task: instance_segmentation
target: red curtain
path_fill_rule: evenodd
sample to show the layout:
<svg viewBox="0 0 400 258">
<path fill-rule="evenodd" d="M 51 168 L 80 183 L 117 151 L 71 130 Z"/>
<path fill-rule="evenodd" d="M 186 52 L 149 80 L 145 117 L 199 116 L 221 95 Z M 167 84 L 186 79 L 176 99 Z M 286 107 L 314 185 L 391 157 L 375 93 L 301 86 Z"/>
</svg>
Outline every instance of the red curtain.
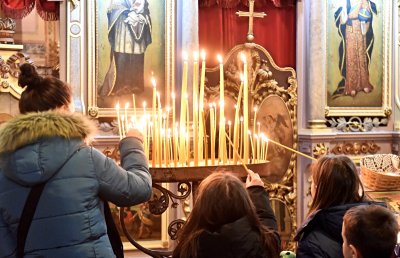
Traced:
<svg viewBox="0 0 400 258">
<path fill-rule="evenodd" d="M 53 21 L 59 19 L 59 8 L 60 2 L 54 2 L 46 0 L 0 0 L 0 6 L 5 16 L 10 18 L 17 19 L 21 19 L 29 14 L 33 9 L 36 3 L 36 8 L 38 13 L 41 18 L 47 21 Z"/>
<path fill-rule="evenodd" d="M 248 30 L 249 21 L 248 17 L 238 17 L 235 13 L 239 10 L 244 11 L 248 11 L 248 7 L 240 0 L 200 0 L 199 5 L 199 37 L 200 47 L 206 49 L 208 57 L 208 66 L 213 66 L 217 65 L 216 57 L 219 52 L 225 54 L 236 45 L 245 43 Z M 296 10 L 293 0 L 263 0 L 255 2 L 255 12 L 264 12 L 268 15 L 263 18 L 254 18 L 254 27 L 253 31 L 255 36 L 253 42 L 263 46 L 271 55 L 278 66 L 285 67 L 295 67 L 296 61 Z M 222 8 L 222 6 L 234 6 L 231 8 Z"/>
</svg>

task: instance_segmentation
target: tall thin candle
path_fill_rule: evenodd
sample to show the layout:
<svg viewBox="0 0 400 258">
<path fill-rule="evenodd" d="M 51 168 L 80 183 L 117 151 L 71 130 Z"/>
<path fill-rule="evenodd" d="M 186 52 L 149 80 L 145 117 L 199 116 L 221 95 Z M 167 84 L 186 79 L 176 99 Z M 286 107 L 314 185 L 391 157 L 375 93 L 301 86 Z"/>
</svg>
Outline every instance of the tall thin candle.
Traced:
<svg viewBox="0 0 400 258">
<path fill-rule="evenodd" d="M 193 74 L 193 126 L 193 137 L 194 159 L 194 166 L 198 166 L 198 161 L 199 157 L 198 152 L 199 138 L 198 140 L 199 132 L 199 128 L 198 107 L 199 109 L 198 102 L 199 89 L 198 82 L 198 52 L 194 52 L 193 57 L 194 55 Z"/>
<path fill-rule="evenodd" d="M 185 148 L 185 144 L 186 140 L 184 135 L 185 135 L 183 128 L 186 124 L 186 104 L 187 88 L 187 84 L 188 62 L 188 56 L 186 52 L 184 52 L 183 55 L 183 62 L 182 77 L 181 98 L 180 120 L 180 149 L 179 162 L 183 165 L 186 161 L 186 154 L 184 150 Z"/>
<path fill-rule="evenodd" d="M 205 77 L 205 72 L 206 64 L 205 60 L 206 58 L 206 54 L 204 50 L 202 50 L 201 55 L 202 58 L 201 73 L 200 83 L 199 100 L 199 144 L 198 148 L 200 159 L 201 161 L 203 158 L 203 151 L 205 132 L 204 134 L 205 128 L 205 120 L 201 117 L 204 116 L 204 97 Z"/>
<path fill-rule="evenodd" d="M 242 52 L 242 60 L 244 64 L 243 73 L 244 71 L 244 84 L 243 91 L 244 103 L 243 110 L 244 127 L 243 129 L 246 133 L 249 129 L 248 123 L 249 121 L 249 110 L 248 112 L 249 106 L 249 98 L 248 93 L 249 95 L 248 79 L 247 62 L 246 57 Z M 249 155 L 249 139 L 246 134 L 244 138 L 243 145 L 244 150 L 243 151 L 243 160 L 248 163 Z"/>
<path fill-rule="evenodd" d="M 122 127 L 121 123 L 120 110 L 120 106 L 119 101 L 116 105 L 117 117 L 118 126 L 119 134 L 120 139 L 122 139 Z"/>
<path fill-rule="evenodd" d="M 219 120 L 219 143 L 218 145 L 219 149 L 219 153 L 218 157 L 220 161 L 222 161 L 224 165 L 226 162 L 226 146 L 225 125 L 224 104 L 224 77 L 223 60 L 221 55 L 218 55 L 219 66 L 220 72 L 220 95 L 219 102 L 220 106 L 219 115 L 220 113 Z"/>
<path fill-rule="evenodd" d="M 241 100 L 243 89 L 243 76 L 242 74 L 240 75 L 241 81 L 241 82 L 238 94 L 236 108 L 235 112 L 234 129 L 234 142 L 233 147 L 238 153 L 239 151 L 239 145 L 240 124 L 239 116 L 240 112 Z M 233 160 L 234 164 L 237 164 L 238 157 L 235 155 L 234 154 Z M 240 136 L 241 140 L 242 138 L 242 136 Z"/>
<path fill-rule="evenodd" d="M 156 81 L 154 77 L 152 79 L 153 90 L 152 109 L 152 120 L 151 118 L 152 124 L 152 167 L 155 167 L 156 161 L 156 130 L 157 126 L 156 117 L 156 110 L 157 98 Z"/>
<path fill-rule="evenodd" d="M 173 118 L 172 127 L 172 134 L 173 146 L 173 150 L 174 166 L 177 167 L 178 156 L 177 145 L 178 140 L 177 133 L 177 129 L 175 125 L 176 123 L 176 109 L 175 105 L 176 105 L 175 101 L 176 97 L 174 91 L 171 95 L 172 99 L 172 120 Z"/>
</svg>

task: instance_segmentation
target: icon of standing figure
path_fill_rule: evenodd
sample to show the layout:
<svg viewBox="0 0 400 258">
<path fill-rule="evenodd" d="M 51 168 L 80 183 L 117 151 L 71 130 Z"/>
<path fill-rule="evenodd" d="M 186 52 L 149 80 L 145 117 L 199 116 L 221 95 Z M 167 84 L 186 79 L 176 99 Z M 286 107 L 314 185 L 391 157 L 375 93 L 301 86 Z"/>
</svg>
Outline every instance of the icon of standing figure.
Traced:
<svg viewBox="0 0 400 258">
<path fill-rule="evenodd" d="M 373 14 L 377 14 L 376 4 L 369 0 L 343 0 L 335 14 L 335 19 L 341 41 L 339 47 L 339 68 L 343 79 L 339 83 L 334 95 L 342 94 L 347 95 L 354 96 L 359 92 L 369 93 L 373 90 L 373 86 L 370 82 L 369 77 L 369 66 L 371 62 L 371 57 L 373 49 L 374 39 L 374 34 L 372 26 Z"/>
<path fill-rule="evenodd" d="M 111 47 L 110 60 L 110 65 L 103 84 L 100 89 L 99 95 L 103 97 L 108 96 L 120 96 L 134 94 L 139 94 L 144 92 L 144 57 L 146 49 L 152 42 L 151 32 L 152 28 L 148 0 L 112 0 L 107 10 L 108 24 L 108 39 Z"/>
</svg>

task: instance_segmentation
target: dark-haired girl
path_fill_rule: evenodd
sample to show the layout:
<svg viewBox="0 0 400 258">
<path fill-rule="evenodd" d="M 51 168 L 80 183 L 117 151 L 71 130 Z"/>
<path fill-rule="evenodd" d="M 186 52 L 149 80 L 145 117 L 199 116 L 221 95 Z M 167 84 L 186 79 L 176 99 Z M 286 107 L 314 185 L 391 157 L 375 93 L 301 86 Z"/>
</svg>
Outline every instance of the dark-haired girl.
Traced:
<svg viewBox="0 0 400 258">
<path fill-rule="evenodd" d="M 20 115 L 12 119 L 0 127 L 0 257 L 16 257 L 17 233 L 22 211 L 31 187 L 42 183 L 46 183 L 38 204 L 29 230 L 24 248 L 23 257 L 115 257 L 108 236 L 103 211 L 103 200 L 112 202 L 120 206 L 129 206 L 149 200 L 151 193 L 151 179 L 148 167 L 148 162 L 143 152 L 142 137 L 138 131 L 131 130 L 119 145 L 122 167 L 118 166 L 115 162 L 97 150 L 87 145 L 87 141 L 94 132 L 94 125 L 86 117 L 71 112 L 72 93 L 69 86 L 56 78 L 39 76 L 31 64 L 23 64 L 20 68 L 19 85 L 25 88 L 19 103 Z"/>
<path fill-rule="evenodd" d="M 358 172 L 355 165 L 351 159 L 345 156 L 326 156 L 319 159 L 311 168 L 312 177 L 311 187 L 312 203 L 306 220 L 298 231 L 295 239 L 298 243 L 296 258 L 309 257 L 321 257 L 330 258 L 343 257 L 342 250 L 342 246 L 343 242 L 341 234 L 343 217 L 347 210 L 358 205 L 364 205 L 372 203 L 367 201 L 364 195 L 364 189 L 359 177 Z"/>
<path fill-rule="evenodd" d="M 199 187 L 193 209 L 179 235 L 178 244 L 173 253 L 173 258 L 233 258 L 238 257 L 254 258 L 269 257 L 273 258 L 278 257 L 280 241 L 279 236 L 276 231 L 277 227 L 275 216 L 271 208 L 268 194 L 264 188 L 264 184 L 257 173 L 250 171 L 245 185 L 236 177 L 228 173 L 214 173 L 202 181 Z"/>
</svg>

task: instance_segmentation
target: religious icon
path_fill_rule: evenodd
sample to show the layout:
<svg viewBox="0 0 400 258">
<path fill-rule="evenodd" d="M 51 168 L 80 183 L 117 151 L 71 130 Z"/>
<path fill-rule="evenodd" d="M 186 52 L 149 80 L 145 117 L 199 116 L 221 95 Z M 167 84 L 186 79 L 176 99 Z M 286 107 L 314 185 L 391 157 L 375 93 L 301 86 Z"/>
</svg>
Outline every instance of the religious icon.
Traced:
<svg viewBox="0 0 400 258">
<path fill-rule="evenodd" d="M 339 67 L 342 79 L 339 83 L 337 88 L 332 96 L 349 95 L 353 97 L 359 92 L 370 93 L 374 88 L 370 81 L 369 70 L 374 42 L 374 35 L 372 23 L 374 14 L 377 14 L 377 8 L 375 3 L 369 0 L 342 0 L 340 5 L 334 15 L 337 29 L 340 37 L 339 52 Z"/>
<path fill-rule="evenodd" d="M 108 39 L 111 47 L 110 60 L 110 65 L 102 85 L 99 90 L 99 95 L 103 97 L 110 96 L 119 96 L 135 94 L 140 94 L 144 92 L 144 64 L 145 52 L 147 48 L 152 42 L 152 25 L 150 15 L 148 0 L 112 0 L 109 5 L 107 12 L 108 22 Z"/>
</svg>

